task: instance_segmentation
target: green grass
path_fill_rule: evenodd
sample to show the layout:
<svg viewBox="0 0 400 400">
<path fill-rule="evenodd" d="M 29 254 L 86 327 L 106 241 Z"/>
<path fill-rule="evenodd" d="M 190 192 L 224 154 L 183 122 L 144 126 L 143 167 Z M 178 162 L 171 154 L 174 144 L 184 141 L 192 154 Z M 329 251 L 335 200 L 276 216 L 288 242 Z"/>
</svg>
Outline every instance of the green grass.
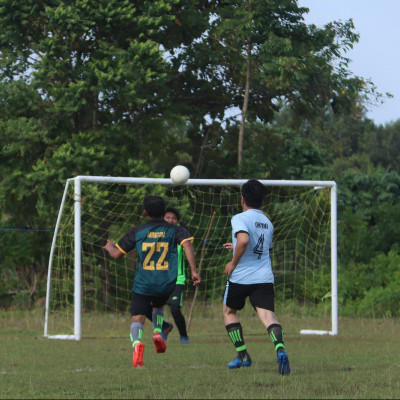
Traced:
<svg viewBox="0 0 400 400">
<path fill-rule="evenodd" d="M 278 376 L 274 349 L 264 329 L 255 316 L 245 315 L 243 321 L 245 340 L 253 361 L 252 367 L 229 371 L 225 364 L 235 357 L 235 351 L 225 331 L 221 315 L 216 315 L 193 319 L 190 333 L 191 345 L 180 345 L 176 328 L 170 334 L 166 354 L 156 354 L 151 339 L 150 323 L 146 322 L 144 335 L 145 351 L 144 356 L 145 368 L 141 370 L 132 370 L 130 345 L 128 337 L 129 317 L 102 315 L 88 316 L 85 321 L 89 335 L 79 342 L 46 339 L 42 337 L 43 327 L 43 314 L 37 310 L 29 312 L 0 312 L 0 398 L 78 398 L 85 399 L 98 398 L 197 399 L 240 398 L 287 399 L 337 398 L 355 399 L 400 398 L 400 321 L 395 319 L 339 319 L 339 336 L 307 336 L 298 334 L 301 328 L 314 328 L 320 321 L 310 317 L 309 321 L 294 315 L 286 315 L 280 319 L 285 329 L 285 339 L 293 373 L 289 376 Z M 121 332 L 119 338 L 95 337 L 96 331 L 100 332 L 111 323 Z"/>
</svg>

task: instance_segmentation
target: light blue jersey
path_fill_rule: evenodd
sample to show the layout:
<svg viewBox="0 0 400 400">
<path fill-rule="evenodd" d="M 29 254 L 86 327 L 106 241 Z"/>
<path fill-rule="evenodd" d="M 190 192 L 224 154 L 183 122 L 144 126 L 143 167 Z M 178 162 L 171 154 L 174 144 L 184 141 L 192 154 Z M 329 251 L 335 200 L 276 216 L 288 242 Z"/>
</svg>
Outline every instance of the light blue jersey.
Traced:
<svg viewBox="0 0 400 400">
<path fill-rule="evenodd" d="M 237 215 L 231 219 L 232 231 L 233 252 L 235 251 L 237 242 L 236 234 L 240 232 L 245 232 L 249 234 L 249 242 L 246 250 L 239 262 L 237 266 L 229 277 L 230 282 L 243 284 L 274 283 L 274 278 L 271 265 L 270 250 L 272 248 L 273 226 L 271 222 L 260 209 L 250 209 Z"/>
</svg>

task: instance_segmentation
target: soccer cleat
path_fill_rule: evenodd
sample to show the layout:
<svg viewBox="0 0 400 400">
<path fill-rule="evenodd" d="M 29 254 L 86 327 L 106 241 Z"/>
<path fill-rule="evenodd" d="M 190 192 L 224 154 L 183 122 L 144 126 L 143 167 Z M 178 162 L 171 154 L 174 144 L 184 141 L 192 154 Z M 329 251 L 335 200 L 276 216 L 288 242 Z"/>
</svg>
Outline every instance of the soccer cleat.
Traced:
<svg viewBox="0 0 400 400">
<path fill-rule="evenodd" d="M 157 353 L 164 353 L 166 350 L 166 344 L 160 332 L 155 332 L 153 335 L 153 341 Z"/>
<path fill-rule="evenodd" d="M 233 369 L 243 367 L 247 367 L 251 366 L 252 362 L 250 357 L 249 354 L 246 354 L 243 359 L 240 357 L 235 358 L 235 359 L 227 364 L 227 365 L 229 369 Z"/>
<path fill-rule="evenodd" d="M 169 334 L 172 330 L 173 329 L 173 325 L 171 323 L 167 322 L 165 323 L 169 326 L 161 331 L 161 335 L 165 342 L 167 339 Z"/>
<path fill-rule="evenodd" d="M 283 375 L 287 375 L 291 373 L 289 361 L 287 354 L 283 351 L 282 351 L 277 354 L 278 373 Z"/>
<path fill-rule="evenodd" d="M 133 368 L 142 368 L 144 364 L 143 361 L 143 357 L 144 349 L 145 345 L 143 343 L 139 342 L 135 345 L 133 352 L 132 362 Z"/>
<path fill-rule="evenodd" d="M 181 344 L 189 344 L 190 342 L 189 343 L 189 338 L 187 337 L 181 337 L 180 340 Z"/>
</svg>

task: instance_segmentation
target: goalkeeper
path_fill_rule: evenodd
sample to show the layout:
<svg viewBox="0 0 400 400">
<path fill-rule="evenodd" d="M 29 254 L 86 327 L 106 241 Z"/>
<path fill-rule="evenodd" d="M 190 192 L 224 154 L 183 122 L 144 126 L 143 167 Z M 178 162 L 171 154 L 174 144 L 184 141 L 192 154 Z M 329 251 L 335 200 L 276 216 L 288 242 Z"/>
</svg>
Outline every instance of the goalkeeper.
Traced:
<svg viewBox="0 0 400 400">
<path fill-rule="evenodd" d="M 132 289 L 130 335 L 133 351 L 132 365 L 134 369 L 143 367 L 144 342 L 142 342 L 143 328 L 147 314 L 152 312 L 153 330 L 153 340 L 157 353 L 163 353 L 166 349 L 166 344 L 161 334 L 163 322 L 163 308 L 175 287 L 177 276 L 177 260 L 178 256 L 177 243 L 183 247 L 190 266 L 192 279 L 195 286 L 200 284 L 201 279 L 197 272 L 194 252 L 191 242 L 189 233 L 185 228 L 171 225 L 163 219 L 166 209 L 164 199 L 158 196 L 147 196 L 144 201 L 144 214 L 147 218 L 148 222 L 137 226 L 128 231 L 118 243 L 108 240 L 103 248 L 114 258 L 119 258 L 136 248 L 138 255 L 138 263 Z"/>
<path fill-rule="evenodd" d="M 237 311 L 244 307 L 246 298 L 248 297 L 260 320 L 265 327 L 272 341 L 277 354 L 278 372 L 283 375 L 290 374 L 289 360 L 285 350 L 282 327 L 276 318 L 274 311 L 274 278 L 271 265 L 270 251 L 272 247 L 273 225 L 260 209 L 265 195 L 266 190 L 263 184 L 256 180 L 252 179 L 244 183 L 241 189 L 241 204 L 243 212 L 234 216 L 231 221 L 233 243 L 225 243 L 224 247 L 233 251 L 232 260 L 226 264 L 224 272 L 228 277 L 223 302 L 223 313 L 225 327 L 231 340 L 237 351 L 237 357 L 227 365 L 230 369 L 250 366 L 252 362 L 244 341 L 242 326 L 237 316 Z"/>
</svg>

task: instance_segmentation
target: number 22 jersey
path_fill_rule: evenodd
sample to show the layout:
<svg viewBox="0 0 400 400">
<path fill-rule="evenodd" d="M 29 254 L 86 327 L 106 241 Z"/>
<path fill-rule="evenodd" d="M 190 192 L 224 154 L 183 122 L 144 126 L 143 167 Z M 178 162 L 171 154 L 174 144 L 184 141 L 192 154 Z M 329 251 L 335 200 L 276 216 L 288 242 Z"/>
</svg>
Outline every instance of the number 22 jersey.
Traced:
<svg viewBox="0 0 400 400">
<path fill-rule="evenodd" d="M 173 225 L 163 220 L 150 220 L 149 222 L 135 227 L 128 231 L 116 246 L 125 254 L 136 248 L 138 255 L 138 262 L 132 290 L 137 293 L 149 296 L 168 296 L 173 290 L 176 284 L 178 264 L 178 256 L 177 245 L 193 239 L 185 228 Z"/>
</svg>

